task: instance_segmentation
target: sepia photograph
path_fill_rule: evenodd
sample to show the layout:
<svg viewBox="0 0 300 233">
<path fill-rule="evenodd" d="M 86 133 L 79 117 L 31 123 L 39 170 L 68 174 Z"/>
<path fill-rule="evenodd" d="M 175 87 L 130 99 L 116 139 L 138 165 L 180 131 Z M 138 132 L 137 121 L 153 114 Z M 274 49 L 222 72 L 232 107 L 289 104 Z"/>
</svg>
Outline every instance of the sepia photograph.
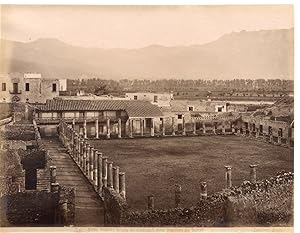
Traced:
<svg viewBox="0 0 300 233">
<path fill-rule="evenodd" d="M 26 231 L 34 227 L 74 229 L 133 229 L 221 229 L 262 228 L 269 232 L 274 228 L 292 232 L 294 225 L 294 5 L 55 5 L 17 5 L 1 4 L 0 9 L 1 23 L 0 66 L 0 231 L 16 228 Z"/>
</svg>

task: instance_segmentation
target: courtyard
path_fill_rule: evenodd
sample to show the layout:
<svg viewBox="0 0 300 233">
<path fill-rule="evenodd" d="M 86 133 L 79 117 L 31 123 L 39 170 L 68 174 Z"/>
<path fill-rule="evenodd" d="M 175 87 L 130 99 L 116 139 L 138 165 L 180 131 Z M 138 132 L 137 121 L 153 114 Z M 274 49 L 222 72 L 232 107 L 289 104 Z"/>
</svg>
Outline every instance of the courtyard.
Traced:
<svg viewBox="0 0 300 233">
<path fill-rule="evenodd" d="M 268 178 L 283 170 L 293 172 L 293 150 L 291 149 L 273 145 L 247 138 L 232 136 L 203 136 L 199 137 L 179 137 L 151 138 L 108 140 L 90 140 L 90 144 L 96 148 L 117 165 L 120 167 L 120 171 L 126 171 L 126 181 L 127 201 L 132 209 L 147 209 L 147 196 L 153 194 L 155 199 L 155 208 L 170 208 L 174 207 L 174 192 L 175 184 L 181 185 L 182 189 L 182 206 L 187 207 L 195 205 L 199 199 L 200 185 L 201 180 L 207 182 L 208 190 L 208 194 L 220 191 L 225 187 L 225 170 L 224 165 L 232 165 L 232 181 L 233 185 L 240 185 L 242 181 L 249 180 L 249 164 L 258 164 L 257 175 L 258 180 Z"/>
</svg>

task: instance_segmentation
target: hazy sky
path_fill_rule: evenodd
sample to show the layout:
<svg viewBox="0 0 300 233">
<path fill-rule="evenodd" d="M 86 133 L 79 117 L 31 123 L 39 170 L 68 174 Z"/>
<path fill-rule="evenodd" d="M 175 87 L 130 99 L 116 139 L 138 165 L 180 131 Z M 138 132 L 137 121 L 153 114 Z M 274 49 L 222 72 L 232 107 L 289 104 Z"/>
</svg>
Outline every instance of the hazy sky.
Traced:
<svg viewBox="0 0 300 233">
<path fill-rule="evenodd" d="M 2 6 L 1 17 L 2 38 L 26 42 L 40 38 L 56 38 L 70 44 L 91 47 L 114 48 L 137 48 L 157 44 L 168 46 L 200 44 L 212 41 L 225 34 L 235 31 L 247 30 L 276 29 L 289 28 L 293 27 L 293 9 L 291 5 L 263 6 L 149 6 L 34 6 L 15 6 Z"/>
</svg>

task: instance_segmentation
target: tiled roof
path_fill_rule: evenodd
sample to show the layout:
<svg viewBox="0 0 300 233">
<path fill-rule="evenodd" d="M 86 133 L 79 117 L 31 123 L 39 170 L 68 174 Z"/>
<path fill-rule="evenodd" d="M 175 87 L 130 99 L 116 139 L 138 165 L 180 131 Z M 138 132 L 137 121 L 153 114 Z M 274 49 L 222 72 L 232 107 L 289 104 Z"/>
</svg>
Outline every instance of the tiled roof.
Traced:
<svg viewBox="0 0 300 233">
<path fill-rule="evenodd" d="M 110 111 L 108 110 L 115 111 L 119 111 L 121 110 L 126 111 L 129 117 L 158 117 L 163 115 L 158 107 L 159 106 L 154 105 L 149 102 L 145 101 L 131 100 L 46 100 L 46 104 L 37 106 L 38 109 L 43 112 L 52 111 Z"/>
<path fill-rule="evenodd" d="M 160 110 L 158 106 L 154 105 L 147 101 L 143 101 L 133 100 L 134 101 L 127 100 L 129 101 L 125 101 L 125 106 L 126 104 L 125 110 L 127 113 L 129 117 L 158 117 L 163 116 L 163 114 Z"/>
</svg>

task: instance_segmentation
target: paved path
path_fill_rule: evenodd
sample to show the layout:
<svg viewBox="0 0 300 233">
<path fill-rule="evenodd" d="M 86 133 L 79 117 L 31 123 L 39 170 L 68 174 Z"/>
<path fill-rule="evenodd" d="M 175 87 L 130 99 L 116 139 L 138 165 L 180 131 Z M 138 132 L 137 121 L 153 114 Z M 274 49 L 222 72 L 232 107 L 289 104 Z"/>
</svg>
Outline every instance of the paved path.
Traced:
<svg viewBox="0 0 300 233">
<path fill-rule="evenodd" d="M 90 183 L 88 182 L 70 156 L 67 154 L 65 149 L 58 139 L 53 138 L 49 139 L 43 138 L 42 140 L 45 147 L 49 152 L 51 159 L 52 159 L 51 164 L 57 167 L 57 181 L 59 184 L 71 187 L 75 187 L 75 226 L 87 226 L 91 227 L 104 225 L 104 213 L 102 201 L 100 199 L 97 195 Z"/>
</svg>

